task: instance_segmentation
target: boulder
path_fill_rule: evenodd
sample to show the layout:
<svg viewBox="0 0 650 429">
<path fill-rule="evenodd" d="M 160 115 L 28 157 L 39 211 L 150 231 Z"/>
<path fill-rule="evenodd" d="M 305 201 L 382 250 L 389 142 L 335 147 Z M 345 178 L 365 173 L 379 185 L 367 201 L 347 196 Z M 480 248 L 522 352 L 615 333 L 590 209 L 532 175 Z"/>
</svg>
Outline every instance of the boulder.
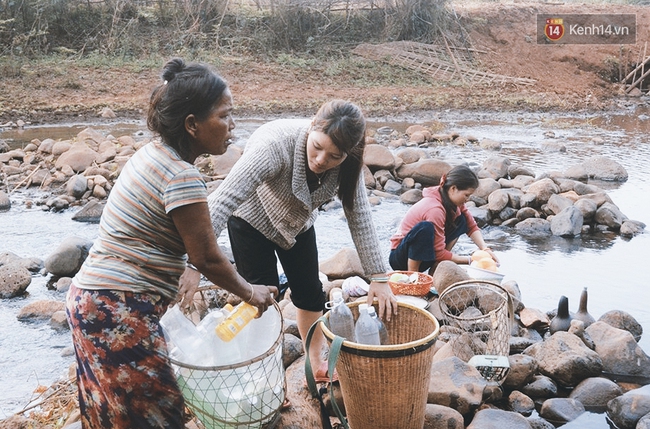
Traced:
<svg viewBox="0 0 650 429">
<path fill-rule="evenodd" d="M 615 230 L 619 230 L 623 222 L 626 218 L 617 206 L 611 203 L 607 202 L 604 203 L 598 208 L 594 217 L 595 221 L 599 224 L 605 225 L 609 228 Z"/>
<path fill-rule="evenodd" d="M 645 377 L 650 377 L 650 358 L 637 343 L 631 333 L 625 330 L 613 327 L 606 323 L 600 321 L 589 325 L 586 329 L 595 346 L 595 350 L 601 358 L 603 366 L 603 370 L 614 374 L 633 375 L 637 375 Z"/>
<path fill-rule="evenodd" d="M 637 343 L 641 338 L 643 333 L 643 326 L 630 314 L 620 310 L 614 310 L 603 313 L 598 320 L 616 328 L 625 330 L 631 333 Z"/>
<path fill-rule="evenodd" d="M 56 168 L 61 168 L 66 165 L 70 166 L 75 172 L 83 172 L 95 162 L 96 162 L 98 153 L 82 142 L 76 142 L 65 152 L 58 158 L 55 164 Z"/>
<path fill-rule="evenodd" d="M 377 144 L 366 146 L 364 150 L 363 159 L 364 164 L 368 166 L 371 171 L 382 170 L 382 169 L 389 170 L 393 170 L 396 164 L 395 158 L 390 150 L 387 147 Z"/>
<path fill-rule="evenodd" d="M 0 266 L 0 298 L 4 299 L 8 298 L 12 298 L 23 294 L 31 282 L 31 274 L 28 269 L 19 263 L 13 263 L 5 264 Z"/>
<path fill-rule="evenodd" d="M 608 402 L 613 399 L 623 394 L 623 389 L 616 383 L 606 378 L 600 377 L 592 377 L 584 380 L 577 385 L 569 394 L 569 398 L 574 399 L 582 403 L 586 410 L 597 412 L 601 412 L 605 411 Z"/>
<path fill-rule="evenodd" d="M 540 410 L 540 416 L 558 426 L 574 420 L 586 411 L 585 410 L 584 406 L 577 400 L 569 398 L 551 398 L 544 401 Z"/>
<path fill-rule="evenodd" d="M 551 233 L 556 236 L 567 236 L 571 237 L 579 235 L 581 232 L 583 224 L 583 219 L 582 212 L 577 208 L 572 205 L 568 206 L 555 216 L 554 216 L 550 222 L 551 229 Z"/>
<path fill-rule="evenodd" d="M 425 421 L 423 429 L 436 429 L 440 428 L 453 429 L 463 429 L 465 428 L 463 416 L 457 411 L 450 407 L 434 404 L 427 403 L 425 410 Z"/>
<path fill-rule="evenodd" d="M 468 280 L 470 279 L 470 277 L 466 270 L 461 267 L 457 264 L 451 261 L 441 261 L 437 266 L 432 276 L 433 278 L 433 286 L 440 295 L 451 285 L 457 282 Z"/>
<path fill-rule="evenodd" d="M 398 168 L 396 172 L 398 177 L 401 178 L 412 177 L 415 181 L 420 183 L 424 186 L 437 186 L 440 182 L 440 178 L 449 171 L 452 167 L 449 163 L 436 159 L 420 159 L 419 161 L 409 164 L 405 164 Z"/>
<path fill-rule="evenodd" d="M 575 335 L 562 331 L 557 331 L 542 343 L 536 343 L 522 353 L 536 358 L 539 364 L 540 373 L 551 378 L 561 386 L 566 387 L 573 387 L 586 378 L 600 375 L 603 369 L 603 363 L 599 355 L 585 346 L 583 342 Z"/>
<path fill-rule="evenodd" d="M 629 429 L 634 429 L 641 418 L 650 414 L 650 385 L 646 385 L 640 388 L 631 390 L 616 398 L 609 401 L 607 405 L 607 417 L 614 423 L 617 428 Z"/>
<path fill-rule="evenodd" d="M 516 354 L 508 356 L 510 366 L 510 370 L 507 376 L 503 382 L 503 385 L 511 389 L 520 389 L 532 380 L 538 370 L 538 363 L 535 358 L 522 354 Z"/>
<path fill-rule="evenodd" d="M 11 201 L 7 193 L 3 191 L 0 191 L 0 212 L 7 211 L 11 209 Z"/>
<path fill-rule="evenodd" d="M 319 266 L 320 271 L 327 275 L 330 280 L 357 276 L 364 277 L 365 275 L 360 259 L 356 251 L 351 248 L 342 248 L 339 252 L 327 259 L 321 262 Z"/>
<path fill-rule="evenodd" d="M 528 218 L 516 224 L 515 228 L 518 233 L 525 236 L 532 237 L 541 237 L 551 235 L 551 225 L 549 221 L 545 219 L 537 218 Z"/>
<path fill-rule="evenodd" d="M 610 181 L 626 181 L 628 178 L 628 174 L 625 168 L 619 162 L 607 157 L 597 155 L 599 156 L 594 156 L 583 162 L 583 166 L 588 173 L 590 179 L 594 179 Z"/>
<path fill-rule="evenodd" d="M 530 422 L 522 415 L 515 412 L 508 411 L 497 409 L 486 408 L 477 412 L 474 416 L 471 422 L 467 427 L 467 429 L 502 429 L 506 428 L 511 429 L 532 429 Z"/>
<path fill-rule="evenodd" d="M 48 272 L 56 276 L 64 276 L 73 277 L 80 268 L 85 260 L 92 245 L 92 241 L 81 238 L 72 236 L 64 239 L 58 247 L 45 259 L 45 267 Z"/>
<path fill-rule="evenodd" d="M 39 301 L 32 302 L 24 306 L 19 312 L 16 319 L 23 321 L 30 320 L 50 320 L 56 311 L 65 311 L 65 303 L 61 301 L 49 300 L 37 300 Z"/>
<path fill-rule="evenodd" d="M 482 402 L 483 392 L 487 383 L 477 369 L 456 357 L 450 357 L 441 361 L 433 363 L 431 370 L 431 375 L 429 383 L 429 389 L 427 402 L 430 403 L 451 407 L 463 415 L 467 415 L 475 411 Z"/>
<path fill-rule="evenodd" d="M 105 206 L 105 201 L 98 201 L 94 200 L 89 202 L 85 205 L 77 212 L 72 216 L 72 220 L 80 222 L 89 223 L 99 223 L 103 210 Z"/>
</svg>

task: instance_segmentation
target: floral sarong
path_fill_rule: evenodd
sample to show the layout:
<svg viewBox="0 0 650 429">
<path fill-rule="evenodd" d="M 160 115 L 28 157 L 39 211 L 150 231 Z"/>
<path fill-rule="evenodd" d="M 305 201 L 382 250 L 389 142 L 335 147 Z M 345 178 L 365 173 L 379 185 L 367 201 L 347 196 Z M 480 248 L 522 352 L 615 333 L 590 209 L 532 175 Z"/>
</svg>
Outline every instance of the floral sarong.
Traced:
<svg viewBox="0 0 650 429">
<path fill-rule="evenodd" d="M 72 284 L 67 297 L 67 314 L 72 333 L 78 367 L 77 376 L 82 428 L 141 429 L 155 428 L 176 429 L 184 428 L 183 414 L 184 402 L 167 355 L 166 346 L 159 319 L 165 311 L 167 302 L 159 296 L 111 290 L 86 290 L 78 288 Z"/>
</svg>

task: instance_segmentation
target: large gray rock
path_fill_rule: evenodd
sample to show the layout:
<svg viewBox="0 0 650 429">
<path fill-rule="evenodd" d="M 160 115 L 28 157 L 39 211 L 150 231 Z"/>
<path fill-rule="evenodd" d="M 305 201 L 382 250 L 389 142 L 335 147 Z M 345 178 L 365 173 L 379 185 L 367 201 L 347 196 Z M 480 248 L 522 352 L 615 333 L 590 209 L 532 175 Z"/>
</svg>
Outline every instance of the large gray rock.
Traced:
<svg viewBox="0 0 650 429">
<path fill-rule="evenodd" d="M 475 414 L 471 422 L 466 429 L 532 429 L 532 427 L 528 420 L 523 416 L 515 412 L 487 408 L 479 411 Z"/>
<path fill-rule="evenodd" d="M 45 267 L 48 272 L 56 276 L 64 276 L 73 277 L 78 271 L 88 255 L 89 251 L 92 246 L 92 241 L 78 237 L 73 236 L 64 239 L 58 247 L 45 259 Z"/>
<path fill-rule="evenodd" d="M 28 269 L 18 263 L 11 263 L 0 266 L 0 298 L 4 299 L 7 298 L 12 298 L 23 294 L 31 282 L 31 275 Z"/>
<path fill-rule="evenodd" d="M 463 429 L 465 428 L 463 416 L 457 411 L 450 407 L 434 404 L 427 403 L 425 410 L 425 421 L 423 429 L 437 429 L 441 428 L 450 429 Z"/>
<path fill-rule="evenodd" d="M 613 310 L 602 314 L 598 321 L 604 322 L 614 327 L 625 330 L 631 333 L 636 342 L 640 341 L 643 333 L 643 326 L 630 314 L 620 310 Z"/>
<path fill-rule="evenodd" d="M 632 335 L 627 331 L 613 327 L 606 323 L 598 321 L 586 327 L 586 331 L 595 345 L 595 350 L 601 358 L 603 365 L 603 370 L 614 374 L 635 375 L 650 377 L 650 358 L 637 343 Z"/>
<path fill-rule="evenodd" d="M 616 383 L 606 378 L 600 377 L 592 377 L 584 380 L 577 385 L 569 394 L 569 398 L 577 400 L 588 410 L 599 412 L 604 411 L 609 401 L 623 394 L 623 389 Z"/>
<path fill-rule="evenodd" d="M 56 311 L 65 311 L 65 303 L 61 301 L 49 300 L 40 300 L 28 304 L 22 308 L 17 315 L 17 319 L 22 321 L 29 320 L 50 320 Z"/>
<path fill-rule="evenodd" d="M 372 144 L 365 147 L 363 155 L 363 163 L 369 167 L 371 171 L 375 171 L 384 169 L 387 170 L 393 170 L 396 165 L 395 158 L 391 151 L 385 146 L 378 144 Z"/>
<path fill-rule="evenodd" d="M 516 354 L 508 356 L 510 366 L 510 370 L 507 376 L 503 382 L 503 385 L 511 389 L 520 389 L 525 385 L 531 381 L 537 372 L 539 367 L 537 360 L 530 356 L 522 354 Z"/>
<path fill-rule="evenodd" d="M 536 203 L 540 206 L 548 202 L 551 195 L 560 193 L 560 189 L 551 178 L 545 178 L 540 180 L 536 181 L 522 189 L 526 193 L 534 194 Z"/>
<path fill-rule="evenodd" d="M 620 396 L 609 401 L 607 405 L 607 415 L 611 421 L 615 424 L 617 428 L 624 429 L 634 429 L 639 420 L 650 413 L 650 384 L 640 388 L 631 390 Z"/>
<path fill-rule="evenodd" d="M 0 212 L 10 210 L 11 206 L 11 201 L 7 193 L 3 191 L 0 191 Z"/>
<path fill-rule="evenodd" d="M 82 198 L 88 189 L 88 179 L 82 175 L 78 174 L 71 177 L 66 184 L 66 194 L 75 198 L 78 199 Z"/>
<path fill-rule="evenodd" d="M 607 202 L 601 205 L 597 210 L 594 219 L 599 224 L 605 225 L 609 228 L 614 230 L 618 230 L 621 226 L 626 217 L 615 204 Z"/>
<path fill-rule="evenodd" d="M 567 398 L 550 398 L 543 402 L 540 412 L 540 416 L 549 421 L 557 425 L 560 425 L 574 420 L 586 411 L 584 407 L 578 400 Z"/>
<path fill-rule="evenodd" d="M 540 375 L 536 375 L 530 382 L 521 388 L 522 393 L 527 395 L 534 399 L 547 398 L 555 397 L 557 395 L 558 391 L 557 385 L 554 383 L 552 379 L 546 376 Z"/>
<path fill-rule="evenodd" d="M 574 335 L 563 331 L 558 331 L 541 343 L 536 343 L 522 353 L 536 358 L 539 364 L 540 373 L 551 378 L 561 386 L 566 387 L 576 386 L 579 382 L 587 378 L 600 375 L 603 369 L 603 363 L 599 355 L 585 346 L 581 339 Z"/>
<path fill-rule="evenodd" d="M 502 178 L 506 178 L 508 175 L 508 170 L 512 162 L 507 158 L 502 156 L 492 156 L 486 159 L 483 163 L 482 168 L 478 173 L 479 177 L 484 178 L 491 178 L 495 180 Z"/>
<path fill-rule="evenodd" d="M 476 410 L 482 401 L 483 392 L 487 383 L 477 369 L 456 357 L 451 357 L 432 364 L 428 396 L 427 402 L 453 408 L 461 414 L 466 415 Z"/>
<path fill-rule="evenodd" d="M 552 234 L 556 236 L 576 236 L 580 234 L 583 226 L 583 216 L 581 211 L 577 208 L 571 205 L 572 206 L 568 206 L 550 220 Z"/>
<path fill-rule="evenodd" d="M 105 202 L 93 200 L 84 205 L 81 210 L 80 210 L 72 216 L 72 220 L 80 222 L 91 223 L 99 223 L 104 208 L 106 203 Z"/>
<path fill-rule="evenodd" d="M 61 168 L 67 165 L 71 167 L 75 172 L 79 173 L 83 172 L 95 162 L 98 156 L 97 152 L 92 149 L 82 142 L 76 142 L 65 152 L 58 158 L 55 164 L 56 168 Z"/>
<path fill-rule="evenodd" d="M 551 235 L 551 224 L 548 220 L 539 218 L 528 218 L 516 224 L 515 228 L 518 233 L 525 236 L 536 237 L 540 237 L 547 236 Z"/>
<path fill-rule="evenodd" d="M 320 271 L 327 275 L 330 280 L 357 276 L 363 277 L 365 274 L 359 257 L 357 253 L 354 249 L 345 247 L 341 249 L 341 250 L 329 258 L 321 262 L 319 266 Z"/>
<path fill-rule="evenodd" d="M 451 285 L 457 282 L 468 280 L 470 279 L 470 277 L 466 270 L 465 270 L 457 264 L 451 261 L 441 261 L 437 266 L 432 276 L 433 278 L 433 285 L 438 293 L 441 294 Z"/>
<path fill-rule="evenodd" d="M 614 181 L 626 181 L 628 178 L 628 174 L 625 168 L 621 164 L 614 160 L 604 156 L 594 156 L 587 160 L 582 164 L 587 172 L 588 172 L 589 178 L 601 180 Z"/>
<path fill-rule="evenodd" d="M 398 177 L 401 178 L 412 177 L 415 181 L 420 183 L 424 186 L 434 186 L 439 185 L 441 176 L 451 170 L 452 166 L 447 162 L 436 159 L 420 159 L 419 161 L 409 164 L 405 164 L 398 168 L 396 172 Z"/>
</svg>

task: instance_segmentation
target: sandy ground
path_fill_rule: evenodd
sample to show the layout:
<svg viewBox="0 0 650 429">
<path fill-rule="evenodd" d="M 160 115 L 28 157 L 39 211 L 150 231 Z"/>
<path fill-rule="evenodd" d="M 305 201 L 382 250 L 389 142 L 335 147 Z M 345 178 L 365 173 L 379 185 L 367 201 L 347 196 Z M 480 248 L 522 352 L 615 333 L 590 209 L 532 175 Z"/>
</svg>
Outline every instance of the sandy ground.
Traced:
<svg viewBox="0 0 650 429">
<path fill-rule="evenodd" d="M 451 109 L 560 111 L 607 110 L 625 97 L 623 85 L 614 82 L 628 74 L 639 60 L 650 34 L 650 9 L 641 6 L 531 3 L 512 3 L 508 4 L 472 2 L 452 5 L 469 33 L 473 48 L 479 52 L 475 54 L 475 67 L 481 71 L 535 80 L 533 85 L 455 83 L 451 84 L 432 80 L 430 85 L 411 87 L 402 85 L 375 87 L 362 86 L 344 75 L 330 79 L 309 70 L 283 67 L 278 64 L 239 58 L 224 58 L 220 71 L 230 82 L 240 116 L 278 115 L 285 113 L 312 113 L 325 99 L 342 98 L 358 102 L 369 116 L 400 114 L 447 108 Z M 72 61 L 54 70 L 35 70 L 25 63 L 19 77 L 3 76 L 0 94 L 0 124 L 21 120 L 32 123 L 68 122 L 80 117 L 98 117 L 103 107 L 108 107 L 120 117 L 142 117 L 151 90 L 159 81 L 159 68 L 130 73 L 129 69 L 80 67 Z M 631 13 L 637 16 L 637 36 L 635 45 L 546 45 L 537 43 L 536 14 L 565 14 L 570 13 Z M 395 73 L 412 73 L 395 65 Z"/>
</svg>

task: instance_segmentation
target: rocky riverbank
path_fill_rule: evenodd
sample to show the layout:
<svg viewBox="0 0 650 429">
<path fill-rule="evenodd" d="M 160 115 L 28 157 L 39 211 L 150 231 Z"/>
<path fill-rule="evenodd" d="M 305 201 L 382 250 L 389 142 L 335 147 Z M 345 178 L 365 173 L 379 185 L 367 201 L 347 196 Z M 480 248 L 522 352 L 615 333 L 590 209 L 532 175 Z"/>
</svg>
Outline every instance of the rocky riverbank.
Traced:
<svg viewBox="0 0 650 429">
<path fill-rule="evenodd" d="M 636 344 L 643 332 L 632 316 L 614 309 L 589 326 L 576 320 L 568 329 L 549 335 L 549 325 L 554 316 L 553 312 L 526 306 L 515 282 L 503 285 L 515 300 L 515 320 L 509 338 L 509 375 L 503 382 L 503 389 L 496 389 L 464 358 L 449 352 L 455 337 L 451 322 L 434 301 L 428 307 L 442 324 L 431 371 L 427 410 L 427 427 L 515 427 L 549 427 L 553 423 L 574 420 L 586 409 L 604 411 L 620 426 L 646 421 L 630 403 L 650 401 L 648 391 L 634 389 L 646 383 L 650 366 L 647 354 Z M 487 161 L 476 167 L 481 177 L 481 187 L 474 196 L 472 212 L 480 223 L 516 228 L 521 234 L 571 236 L 601 229 L 631 237 L 644 231 L 644 224 L 627 219 L 603 190 L 586 183 L 588 179 L 627 180 L 627 173 L 616 161 L 600 157 L 562 172 L 539 174 L 516 165 L 499 154 L 499 142 L 478 140 L 468 136 L 435 134 L 434 130 L 415 127 L 402 135 L 388 129 L 380 129 L 370 137 L 365 158 L 366 180 L 372 200 L 378 203 L 385 198 L 399 198 L 410 204 L 420 199 L 422 186 L 434 185 L 451 165 L 430 155 L 431 150 L 442 145 L 473 145 L 492 154 Z M 104 201 L 121 168 L 132 153 L 148 141 L 143 138 L 103 136 L 90 128 L 68 141 L 44 140 L 1 154 L 5 198 L 1 207 L 12 210 L 12 193 L 28 187 L 42 190 L 48 197 L 24 202 L 55 211 L 77 206 L 84 208 L 75 216 L 81 221 L 97 222 Z M 70 238 L 43 261 L 6 254 L 0 262 L 3 297 L 19 296 L 27 287 L 32 274 L 44 270 L 58 278 L 57 287 L 62 292 L 60 301 L 41 302 L 23 310 L 20 316 L 26 319 L 43 318 L 59 329 L 66 329 L 65 318 L 60 314 L 65 288 L 83 260 L 90 244 Z M 304 360 L 292 321 L 296 316 L 289 300 L 280 302 L 287 325 L 285 332 L 285 364 L 287 371 L 287 395 L 294 406 L 282 412 L 279 427 L 320 427 L 317 403 L 311 398 L 304 384 Z M 341 286 L 343 279 L 361 274 L 356 255 L 347 250 L 332 260 L 324 261 L 321 268 L 328 278 L 326 290 Z M 226 156 L 202 158 L 197 164 L 212 189 L 217 186 L 241 154 L 239 148 L 231 146 Z M 436 273 L 434 282 L 440 294 L 451 284 L 468 279 L 467 273 L 454 266 Z M 609 373 L 637 383 L 615 383 L 607 378 Z M 20 424 L 21 416 L 0 424 Z M 567 212 L 566 221 L 559 223 L 563 210 Z"/>
</svg>

